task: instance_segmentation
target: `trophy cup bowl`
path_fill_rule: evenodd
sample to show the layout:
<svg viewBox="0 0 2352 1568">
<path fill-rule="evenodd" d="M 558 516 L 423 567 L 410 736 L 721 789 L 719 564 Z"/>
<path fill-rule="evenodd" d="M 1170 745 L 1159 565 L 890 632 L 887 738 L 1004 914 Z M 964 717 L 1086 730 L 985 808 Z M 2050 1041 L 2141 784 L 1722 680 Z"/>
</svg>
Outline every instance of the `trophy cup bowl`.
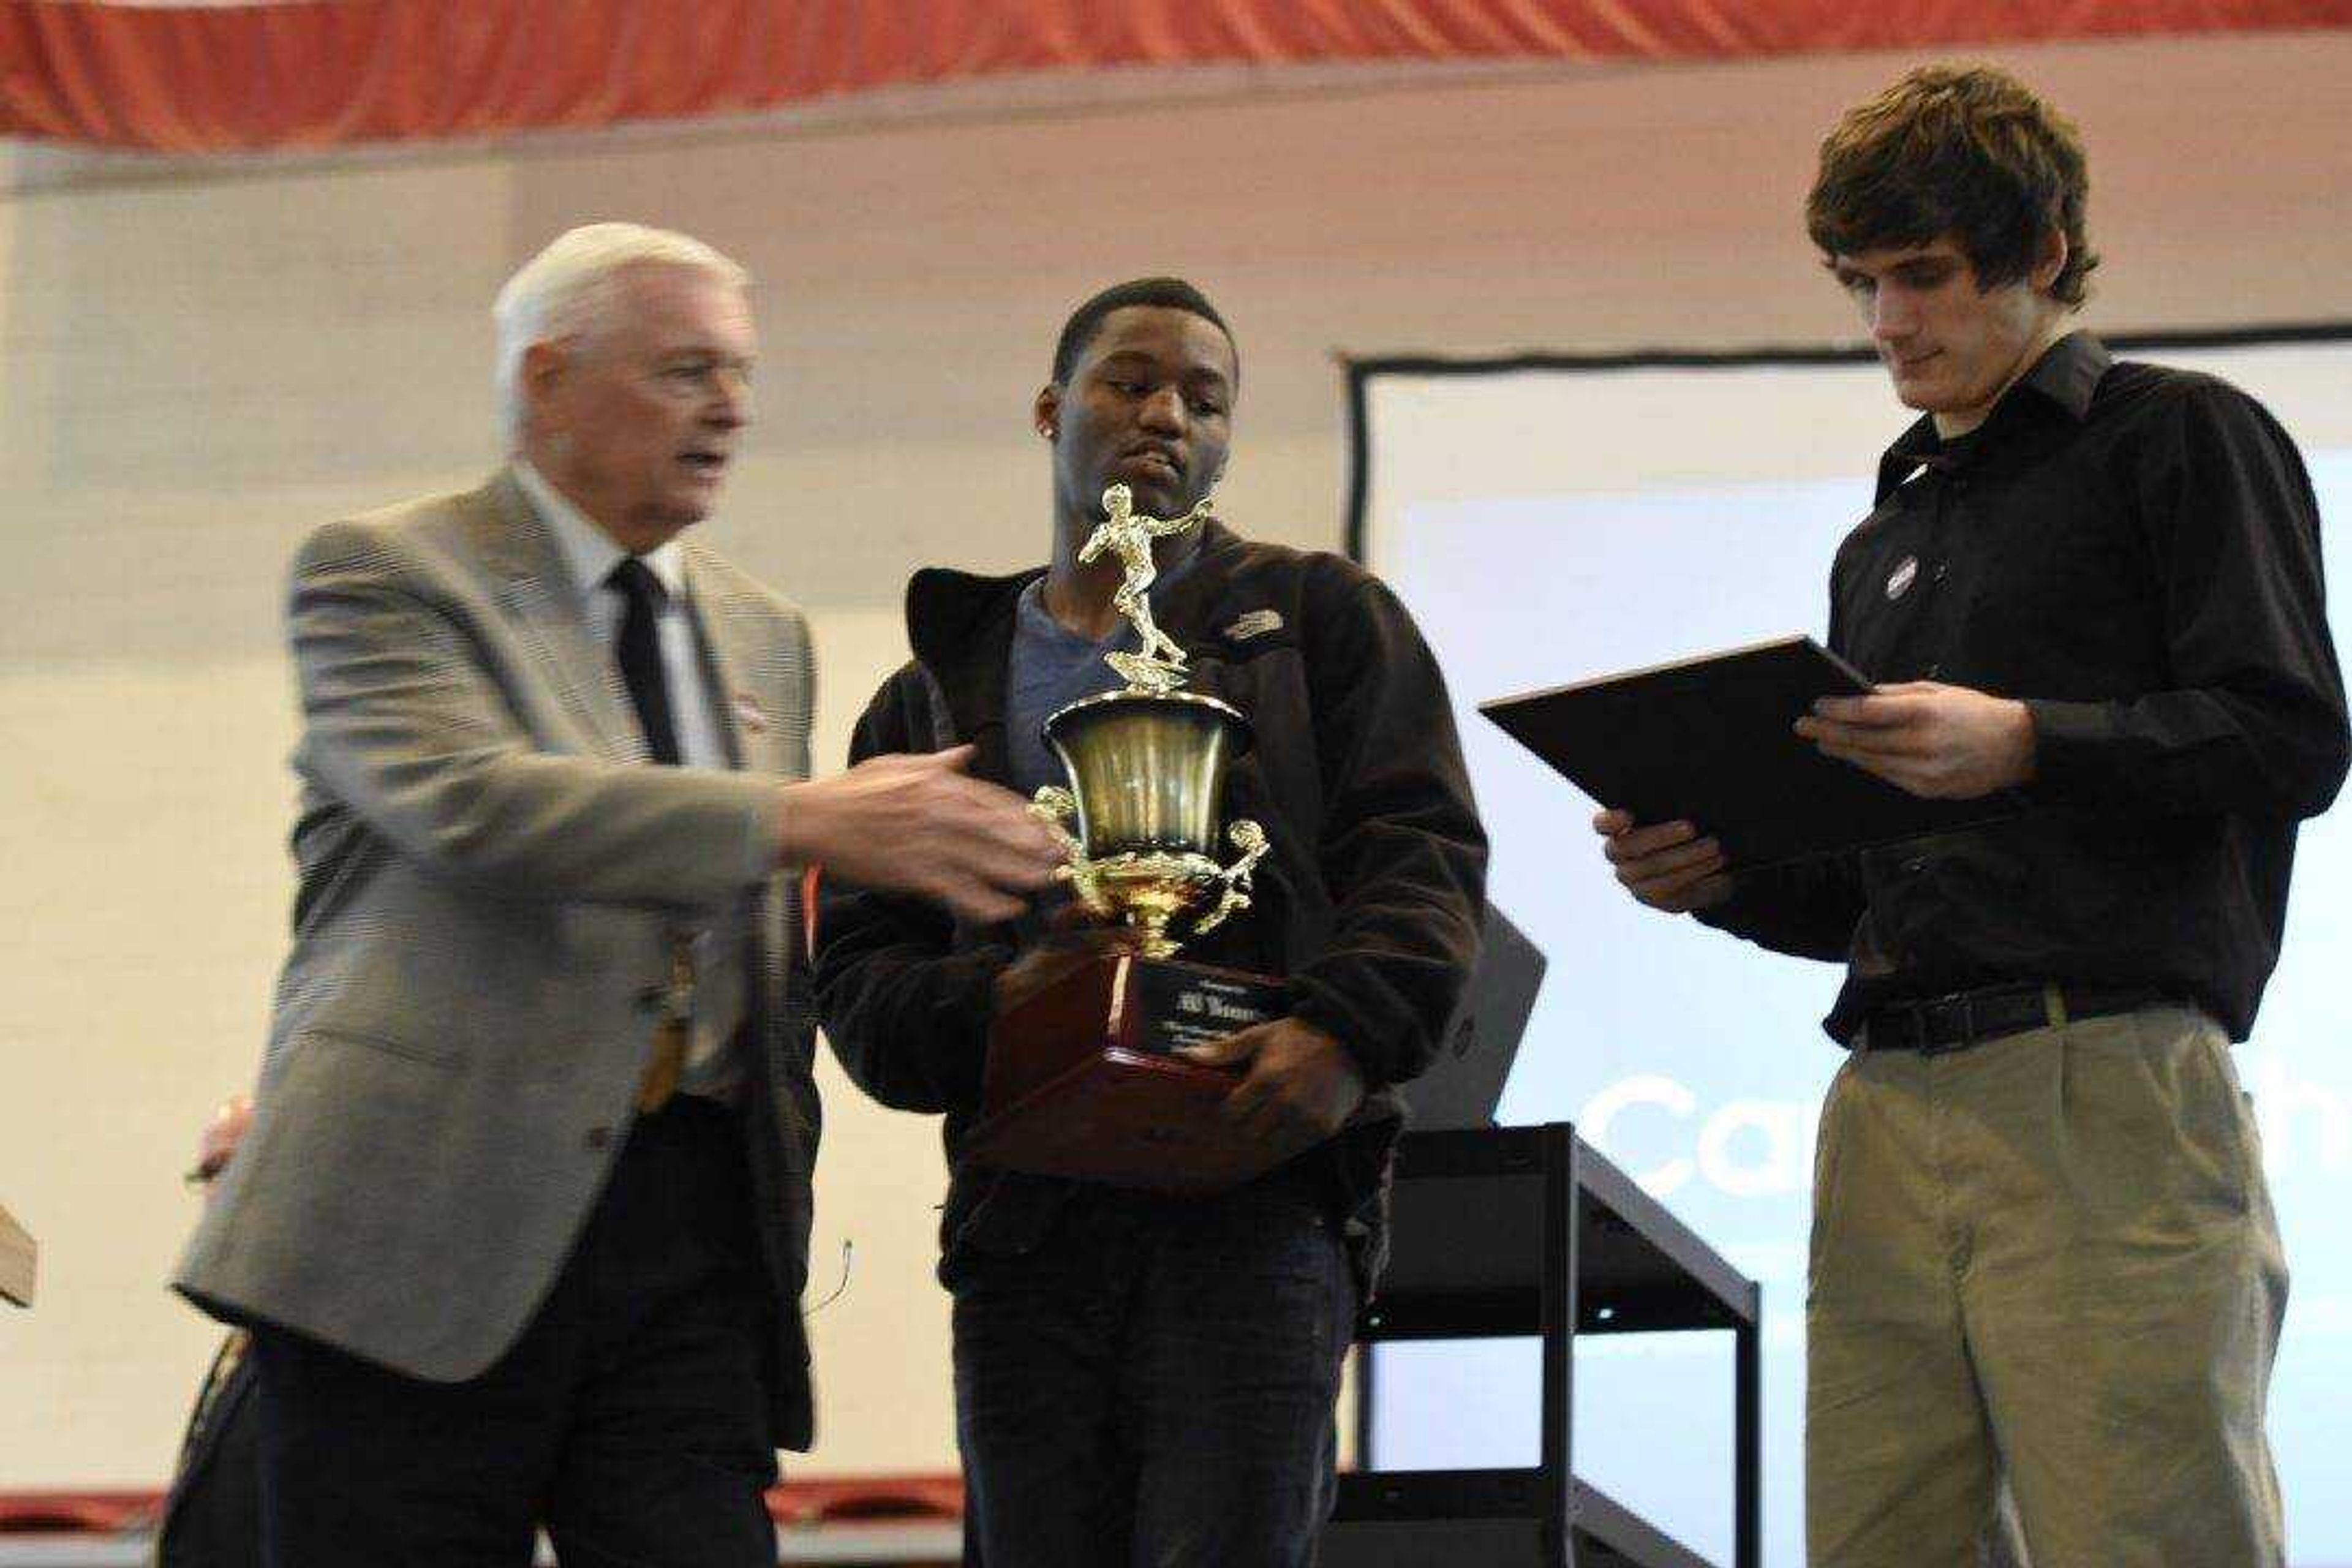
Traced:
<svg viewBox="0 0 2352 1568">
<path fill-rule="evenodd" d="M 1145 957 L 1171 958 L 1179 946 L 1170 929 L 1174 920 L 1200 910 L 1229 879 L 1215 856 L 1224 775 L 1230 762 L 1249 749 L 1251 726 L 1239 710 L 1212 697 L 1183 691 L 1151 693 L 1118 691 L 1078 701 L 1055 712 L 1045 721 L 1045 736 L 1068 774 L 1080 853 L 1071 879 L 1082 902 L 1139 931 Z"/>
</svg>

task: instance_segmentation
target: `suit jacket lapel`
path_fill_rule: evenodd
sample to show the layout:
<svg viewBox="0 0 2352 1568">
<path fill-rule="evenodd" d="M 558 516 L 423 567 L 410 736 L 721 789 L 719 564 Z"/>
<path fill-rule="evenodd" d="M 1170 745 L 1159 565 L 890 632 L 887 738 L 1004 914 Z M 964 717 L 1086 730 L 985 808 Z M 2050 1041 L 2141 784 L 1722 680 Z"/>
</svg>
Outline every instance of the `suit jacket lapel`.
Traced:
<svg viewBox="0 0 2352 1568">
<path fill-rule="evenodd" d="M 768 712 L 763 697 L 751 677 L 764 656 L 758 630 L 738 613 L 699 550 L 689 542 L 684 553 L 688 609 L 698 631 L 713 715 L 735 767 L 748 772 L 776 773 L 783 768 L 778 725 L 782 716 Z"/>
<path fill-rule="evenodd" d="M 772 1260 L 790 1257 L 792 1246 L 782 1238 L 783 1213 L 774 1197 L 780 1184 L 772 1161 L 798 1166 L 797 1152 L 814 1135 L 788 1087 L 793 1079 L 786 1053 L 807 1047 L 804 968 L 799 957 L 801 924 L 797 878 L 780 878 L 756 891 L 744 948 L 746 973 L 754 977 L 746 1020 L 748 1037 L 756 1043 L 754 1079 L 766 1091 L 753 1100 L 772 1120 L 764 1134 L 752 1138 L 755 1181 L 767 1194 L 759 1206 Z M 772 775 L 786 772 L 792 761 L 783 727 L 789 716 L 768 710 L 776 695 L 763 690 L 753 679 L 774 658 L 770 624 L 743 611 L 715 563 L 689 542 L 684 552 L 687 606 L 696 627 L 714 720 L 736 769 Z M 801 1282 L 795 1274 L 787 1281 L 794 1290 Z"/>
<path fill-rule="evenodd" d="M 599 755 L 619 762 L 645 761 L 645 746 L 616 665 L 587 623 L 579 595 L 553 537 L 509 470 L 505 470 L 481 491 L 477 515 L 484 553 L 498 578 L 497 595 L 541 679 L 559 694 Z"/>
</svg>

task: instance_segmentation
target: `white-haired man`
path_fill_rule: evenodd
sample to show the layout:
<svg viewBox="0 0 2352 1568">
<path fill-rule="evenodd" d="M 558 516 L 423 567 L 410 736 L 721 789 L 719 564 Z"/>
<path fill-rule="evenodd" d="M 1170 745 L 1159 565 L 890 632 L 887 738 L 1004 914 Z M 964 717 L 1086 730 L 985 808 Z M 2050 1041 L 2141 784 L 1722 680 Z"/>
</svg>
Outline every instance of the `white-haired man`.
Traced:
<svg viewBox="0 0 2352 1568">
<path fill-rule="evenodd" d="M 760 1500 L 780 1447 L 806 1447 L 813 1426 L 800 1316 L 818 1117 L 789 868 L 822 861 L 990 919 L 1015 914 L 1055 863 L 1055 843 L 1010 792 L 967 776 L 960 752 L 895 760 L 806 784 L 810 652 L 798 611 L 681 533 L 709 511 L 748 417 L 755 338 L 741 270 L 688 237 L 610 223 L 571 231 L 515 275 L 496 304 L 510 465 L 483 487 L 330 525 L 304 544 L 293 567 L 289 626 L 303 708 L 295 928 L 248 1134 L 184 1257 L 177 1286 L 206 1309 L 254 1330 L 268 1560 L 280 1568 L 525 1564 L 542 1521 L 567 1564 L 771 1565 L 774 1540 Z"/>
</svg>

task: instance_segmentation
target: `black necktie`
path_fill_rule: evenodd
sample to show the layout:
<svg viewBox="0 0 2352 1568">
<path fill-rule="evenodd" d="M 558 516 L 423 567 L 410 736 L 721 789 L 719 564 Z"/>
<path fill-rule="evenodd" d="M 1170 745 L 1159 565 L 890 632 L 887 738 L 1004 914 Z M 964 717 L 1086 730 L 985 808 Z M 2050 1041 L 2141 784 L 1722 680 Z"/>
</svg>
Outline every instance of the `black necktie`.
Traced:
<svg viewBox="0 0 2352 1568">
<path fill-rule="evenodd" d="M 676 765 L 680 760 L 656 632 L 656 620 L 662 591 L 651 571 L 635 556 L 625 557 L 607 576 L 607 584 L 622 595 L 625 606 L 618 638 L 618 662 L 649 752 L 655 762 Z"/>
</svg>

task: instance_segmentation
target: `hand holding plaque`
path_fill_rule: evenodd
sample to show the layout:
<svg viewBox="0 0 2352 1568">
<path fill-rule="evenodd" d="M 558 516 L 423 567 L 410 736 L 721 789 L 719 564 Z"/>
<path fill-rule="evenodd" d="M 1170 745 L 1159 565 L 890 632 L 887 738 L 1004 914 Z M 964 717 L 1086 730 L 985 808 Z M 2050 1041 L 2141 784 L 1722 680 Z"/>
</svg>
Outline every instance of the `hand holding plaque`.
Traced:
<svg viewBox="0 0 2352 1568">
<path fill-rule="evenodd" d="M 1252 872 L 1269 847 L 1260 825 L 1244 818 L 1220 827 L 1225 769 L 1253 741 L 1249 721 L 1228 702 L 1181 689 L 1187 674 L 1185 651 L 1154 624 L 1146 595 L 1155 573 L 1150 543 L 1207 519 L 1207 500 L 1175 521 L 1136 515 L 1127 486 L 1112 485 L 1103 495 L 1106 518 L 1078 553 L 1082 563 L 1111 552 L 1124 570 L 1113 604 L 1137 629 L 1139 648 L 1105 656 L 1125 687 L 1068 705 L 1045 721 L 1045 741 L 1063 763 L 1068 786 L 1039 790 L 1035 809 L 1067 836 L 1071 859 L 1062 874 L 1082 909 L 1134 933 L 1133 949 L 1091 956 L 1001 1010 L 992 1033 L 983 1089 L 983 1118 L 968 1146 L 972 1158 L 1008 1168 L 1175 1192 L 1216 1192 L 1255 1175 L 1288 1152 L 1249 1137 L 1217 1112 L 1240 1075 L 1171 1054 L 1286 1014 L 1287 995 L 1278 980 L 1173 961 L 1182 942 L 1249 909 Z"/>
</svg>

